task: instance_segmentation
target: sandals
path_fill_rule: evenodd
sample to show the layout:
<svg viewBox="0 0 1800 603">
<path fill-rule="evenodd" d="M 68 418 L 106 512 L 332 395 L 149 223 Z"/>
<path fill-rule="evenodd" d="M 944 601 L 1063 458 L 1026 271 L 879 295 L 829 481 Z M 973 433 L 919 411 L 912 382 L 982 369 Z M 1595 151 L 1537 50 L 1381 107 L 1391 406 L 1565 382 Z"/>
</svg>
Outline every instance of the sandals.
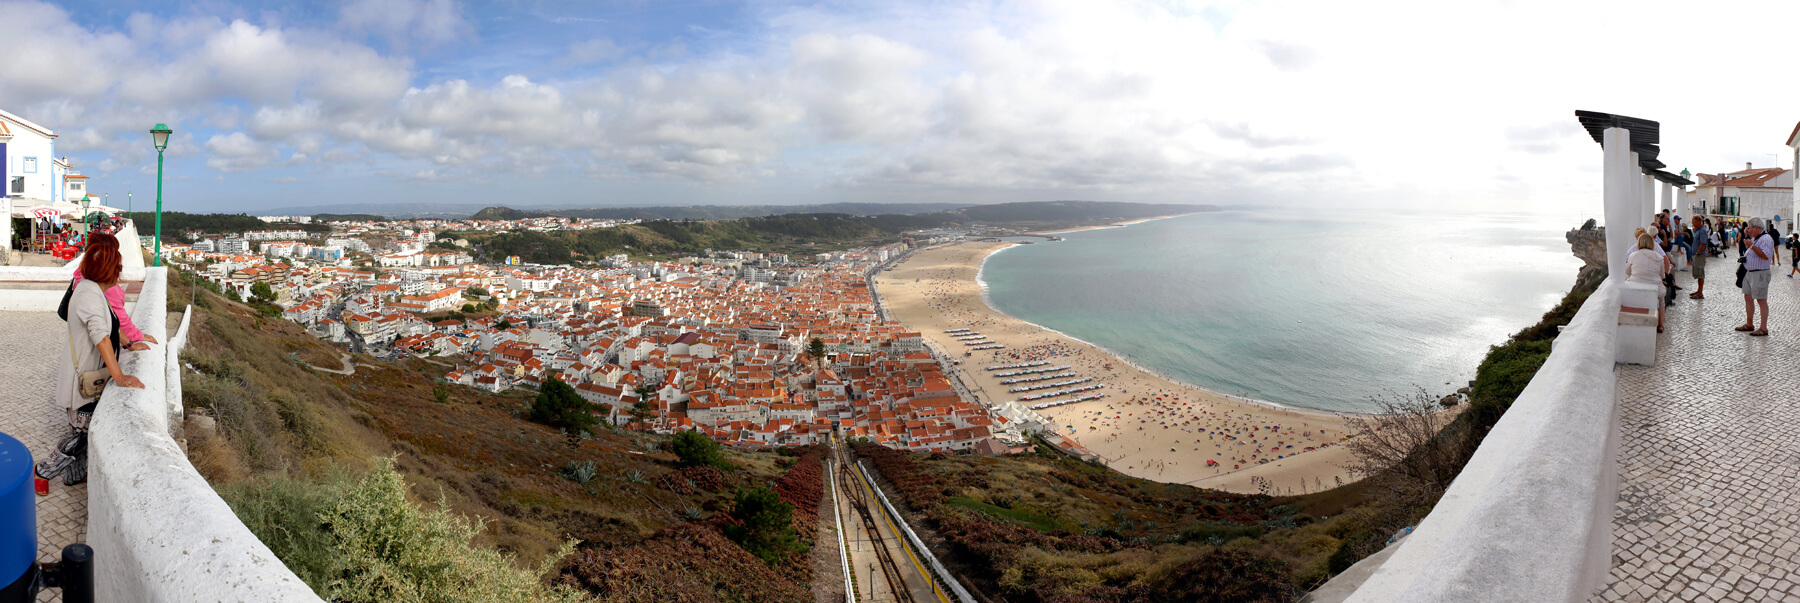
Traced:
<svg viewBox="0 0 1800 603">
<path fill-rule="evenodd" d="M 1745 325 L 1734 328 L 1735 331 L 1740 332 L 1749 332 L 1755 330 L 1755 327 L 1750 325 Z"/>
<path fill-rule="evenodd" d="M 1768 336 L 1769 332 L 1766 330 L 1762 330 L 1758 329 L 1760 330 L 1753 331 L 1749 333 L 1751 336 L 1762 337 Z"/>
<path fill-rule="evenodd" d="M 1704 296 L 1700 293 L 1692 293 L 1689 295 L 1690 299 L 1704 299 Z"/>
</svg>

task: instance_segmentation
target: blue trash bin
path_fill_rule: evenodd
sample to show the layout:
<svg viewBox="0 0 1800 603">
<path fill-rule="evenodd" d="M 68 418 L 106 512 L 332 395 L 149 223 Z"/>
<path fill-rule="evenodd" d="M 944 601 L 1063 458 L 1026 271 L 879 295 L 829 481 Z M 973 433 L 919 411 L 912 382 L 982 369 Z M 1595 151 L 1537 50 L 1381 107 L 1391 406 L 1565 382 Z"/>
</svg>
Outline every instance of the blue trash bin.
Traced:
<svg viewBox="0 0 1800 603">
<path fill-rule="evenodd" d="M 35 495 L 32 488 L 33 462 L 30 452 L 19 440 L 0 432 L 0 586 L 0 603 L 33 600 L 36 593 L 33 587 L 34 569 L 38 548 L 35 507 Z"/>
</svg>

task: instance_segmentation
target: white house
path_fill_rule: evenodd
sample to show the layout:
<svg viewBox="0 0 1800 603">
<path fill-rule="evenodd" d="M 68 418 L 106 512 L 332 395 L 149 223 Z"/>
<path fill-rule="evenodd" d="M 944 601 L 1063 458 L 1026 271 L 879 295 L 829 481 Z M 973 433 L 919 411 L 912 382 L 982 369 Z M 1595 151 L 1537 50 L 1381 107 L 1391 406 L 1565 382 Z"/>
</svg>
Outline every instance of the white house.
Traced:
<svg viewBox="0 0 1800 603">
<path fill-rule="evenodd" d="M 0 109 L 0 211 L 10 216 L 15 206 L 24 207 L 47 205 L 55 200 L 62 184 L 57 176 L 54 149 L 55 134 L 50 130 Z M 11 248 L 11 220 L 0 220 L 0 249 Z"/>
<path fill-rule="evenodd" d="M 29 199 L 40 205 L 55 201 L 58 184 L 53 172 L 55 134 L 50 130 L 0 109 L 0 137 L 9 137 L 2 145 L 5 151 L 4 168 L 5 193 L 7 197 Z"/>
<path fill-rule="evenodd" d="M 1758 217 L 1768 219 L 1779 216 L 1782 229 L 1786 231 L 1794 216 L 1794 175 L 1792 170 L 1777 167 L 1755 168 L 1748 164 L 1744 170 L 1718 174 L 1696 173 L 1697 186 L 1689 195 L 1691 208 L 1704 207 L 1708 214 L 1733 216 L 1745 218 Z"/>
</svg>

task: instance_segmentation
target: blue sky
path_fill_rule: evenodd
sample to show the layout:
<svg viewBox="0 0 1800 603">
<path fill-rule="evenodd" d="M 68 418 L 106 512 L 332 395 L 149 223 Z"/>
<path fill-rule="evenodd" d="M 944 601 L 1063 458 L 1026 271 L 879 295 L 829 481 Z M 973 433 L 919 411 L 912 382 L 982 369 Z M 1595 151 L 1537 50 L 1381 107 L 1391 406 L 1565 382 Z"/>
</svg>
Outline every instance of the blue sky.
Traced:
<svg viewBox="0 0 1800 603">
<path fill-rule="evenodd" d="M 1507 1 L 1413 2 L 995 0 L 972 2 L 470 2 L 450 0 L 350 0 L 323 2 L 0 2 L 0 107 L 58 131 L 58 147 L 118 206 L 126 191 L 151 192 L 154 161 L 145 130 L 160 120 L 178 130 L 169 160 L 168 207 L 187 211 L 242 211 L 316 205 L 411 203 L 578 207 L 614 205 L 871 202 L 990 202 L 1070 199 L 1512 210 L 1590 214 L 1598 209 L 1598 148 L 1576 126 L 1573 109 L 1616 112 L 1664 121 L 1666 162 L 1700 172 L 1791 162 L 1782 142 L 1800 114 L 1768 86 L 1789 87 L 1778 64 L 1795 7 L 1726 3 L 1721 14 L 1754 11 L 1762 18 L 1734 21 L 1733 45 L 1680 34 L 1663 18 L 1687 10 L 1680 4 Z M 1723 72 L 1759 86 L 1697 92 L 1689 82 Z M 1635 32 L 1666 30 L 1670 35 L 1646 46 Z M 1618 27 L 1617 42 L 1595 32 L 1602 21 Z"/>
</svg>

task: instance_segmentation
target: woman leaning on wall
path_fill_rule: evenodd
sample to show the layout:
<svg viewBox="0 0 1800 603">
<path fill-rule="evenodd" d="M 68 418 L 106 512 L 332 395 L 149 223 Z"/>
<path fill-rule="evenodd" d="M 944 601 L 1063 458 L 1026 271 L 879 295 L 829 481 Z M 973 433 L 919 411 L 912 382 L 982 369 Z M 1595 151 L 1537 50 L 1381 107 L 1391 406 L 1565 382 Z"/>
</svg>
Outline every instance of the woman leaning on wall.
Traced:
<svg viewBox="0 0 1800 603">
<path fill-rule="evenodd" d="M 145 385 L 137 378 L 124 374 L 120 366 L 120 322 L 105 292 L 117 286 L 122 272 L 122 259 L 115 237 L 98 233 L 91 242 L 81 263 L 80 278 L 72 286 L 68 295 L 66 319 L 69 357 L 58 370 L 57 401 L 67 410 L 69 427 L 67 433 L 36 467 L 37 475 L 36 488 L 39 495 L 47 495 L 49 480 L 61 475 L 66 487 L 86 482 L 88 424 L 105 387 L 116 386 L 141 389 Z M 124 349 L 138 351 L 150 349 L 148 343 L 139 341 Z"/>
</svg>

